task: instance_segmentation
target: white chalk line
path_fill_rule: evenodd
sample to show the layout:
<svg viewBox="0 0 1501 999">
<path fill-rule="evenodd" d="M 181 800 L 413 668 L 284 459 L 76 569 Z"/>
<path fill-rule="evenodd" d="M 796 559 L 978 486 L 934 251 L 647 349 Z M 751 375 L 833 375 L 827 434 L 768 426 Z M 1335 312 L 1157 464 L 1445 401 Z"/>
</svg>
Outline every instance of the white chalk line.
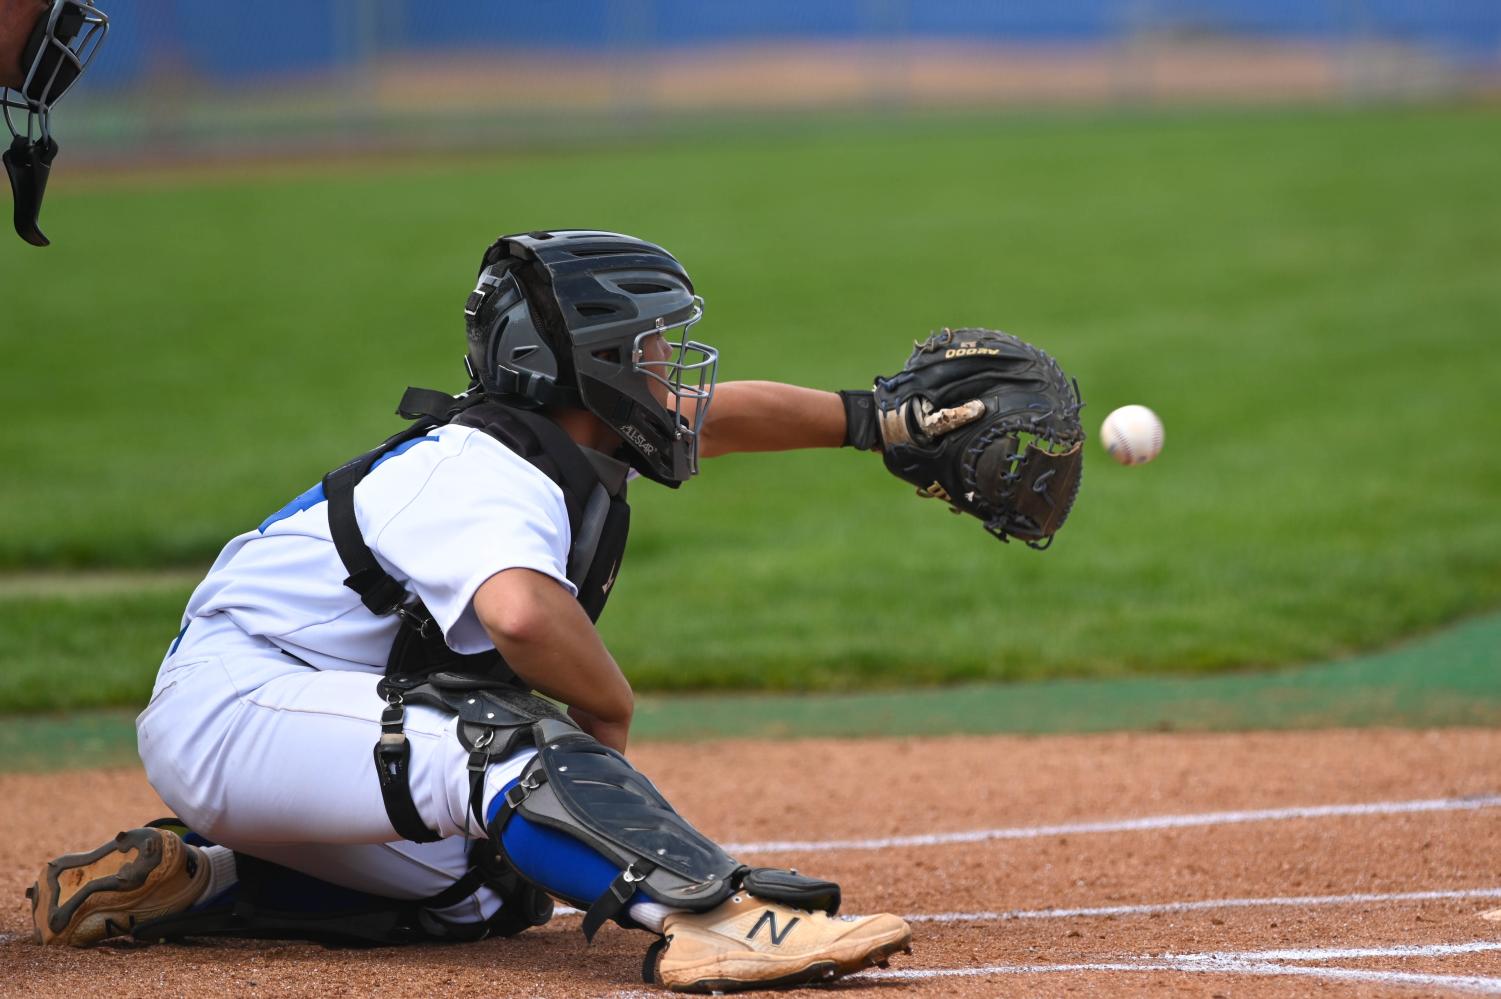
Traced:
<svg viewBox="0 0 1501 999">
<path fill-rule="evenodd" d="M 1362 893 L 1316 896 L 1243 897 L 1159 903 L 1067 908 L 1022 909 L 1002 911 L 952 912 L 903 915 L 908 922 L 929 923 L 984 922 L 1035 919 L 1050 919 L 1165 914 L 1238 908 L 1332 906 L 1372 903 L 1501 898 L 1501 888 L 1476 888 L 1471 889 L 1419 891 L 1390 893 Z"/>
<path fill-rule="evenodd" d="M 1345 948 L 1335 947 L 1295 949 L 1278 949 L 1242 952 L 1209 952 L 1190 954 L 1163 954 L 1163 960 L 1246 961 L 1311 961 L 1377 958 L 1443 957 L 1477 953 L 1501 951 L 1501 941 L 1490 940 L 1458 944 L 1392 945 L 1381 947 Z"/>
<path fill-rule="evenodd" d="M 1276 821 L 1355 816 L 1379 816 L 1432 812 L 1470 811 L 1501 807 L 1501 794 L 1470 797 L 1313 806 L 1171 815 L 1038 826 L 995 828 L 958 832 L 864 839 L 799 841 L 772 841 L 725 844 L 723 849 L 732 854 L 800 853 L 938 846 L 1001 840 L 1032 839 L 1068 835 L 1159 830 Z"/>
<path fill-rule="evenodd" d="M 1204 960 L 1210 955 L 1190 955 L 1179 959 L 1145 958 L 1104 962 L 982 966 L 969 968 L 897 969 L 862 972 L 854 980 L 921 981 L 945 978 L 978 978 L 1008 975 L 1075 973 L 1162 973 L 1247 975 L 1262 977 L 1307 977 L 1333 981 L 1344 981 L 1482 994 L 1501 995 L 1501 978 L 1472 975 L 1452 975 L 1327 966 L 1321 967 L 1248 960 Z M 614 999 L 646 999 L 657 994 L 638 990 L 613 992 Z"/>
<path fill-rule="evenodd" d="M 984 977 L 1013 974 L 1129 972 L 1167 972 L 1263 976 L 1296 976 L 1391 985 L 1408 985 L 1422 988 L 1501 995 L 1501 978 L 1400 972 L 1340 967 L 1314 967 L 1263 962 L 1225 962 L 1142 960 L 1125 962 L 1028 965 L 1002 965 L 960 969 L 928 969 L 890 970 L 865 973 L 862 977 L 879 980 L 916 981 L 947 977 Z"/>
<path fill-rule="evenodd" d="M 1121 972 L 1126 973 L 1166 972 L 1284 977 L 1293 976 L 1485 994 L 1501 995 L 1501 977 L 1408 972 L 1375 969 L 1278 963 L 1284 961 L 1316 961 L 1367 958 L 1428 958 L 1501 951 L 1501 941 L 1475 941 L 1459 944 L 1407 945 L 1361 948 L 1317 948 L 1230 952 L 1211 952 L 1134 957 L 1110 961 L 1013 965 L 1002 964 L 960 968 L 894 969 L 860 972 L 861 979 L 897 981 L 921 981 L 945 978 L 977 978 L 1008 975 Z M 615 999 L 628 999 L 655 994 L 632 990 L 613 993 Z"/>
<path fill-rule="evenodd" d="M 1100 962 L 1061 964 L 997 965 L 963 968 L 907 969 L 868 972 L 865 977 L 880 980 L 915 981 L 953 977 L 980 977 L 1021 974 L 1124 972 L 1171 972 L 1265 976 L 1293 976 L 1394 985 L 1501 995 L 1501 978 L 1471 975 L 1450 975 L 1342 967 L 1283 964 L 1277 960 L 1332 960 L 1371 957 L 1401 958 L 1436 957 L 1501 950 L 1501 941 L 1476 941 L 1472 943 L 1362 948 L 1323 948 L 1235 953 L 1212 952 Z"/>
<path fill-rule="evenodd" d="M 998 911 L 919 913 L 902 914 L 901 918 L 911 923 L 936 923 L 999 922 L 1017 920 L 1058 919 L 1167 914 L 1242 908 L 1335 906 L 1365 904 L 1477 899 L 1501 899 L 1501 887 L 1378 893 L 1359 893 L 1313 896 L 1239 897 L 1158 903 L 1064 908 L 1022 909 Z M 583 915 L 581 910 L 559 903 L 554 908 L 554 917 L 569 917 Z"/>
</svg>

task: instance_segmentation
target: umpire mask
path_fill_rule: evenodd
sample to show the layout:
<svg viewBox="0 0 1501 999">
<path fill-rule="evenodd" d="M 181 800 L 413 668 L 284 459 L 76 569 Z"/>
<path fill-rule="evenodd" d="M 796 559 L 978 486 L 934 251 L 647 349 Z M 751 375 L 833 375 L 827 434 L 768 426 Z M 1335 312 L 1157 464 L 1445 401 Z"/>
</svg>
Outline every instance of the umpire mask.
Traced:
<svg viewBox="0 0 1501 999">
<path fill-rule="evenodd" d="M 108 31 L 108 17 L 89 0 L 55 0 L 39 18 L 22 52 L 21 66 L 24 76 L 19 89 L 0 88 L 0 108 L 13 140 L 2 156 L 14 198 L 13 226 L 24 241 L 39 247 L 50 243 L 37 224 L 50 170 L 59 147 L 51 135 L 51 109 L 90 64 Z"/>
</svg>

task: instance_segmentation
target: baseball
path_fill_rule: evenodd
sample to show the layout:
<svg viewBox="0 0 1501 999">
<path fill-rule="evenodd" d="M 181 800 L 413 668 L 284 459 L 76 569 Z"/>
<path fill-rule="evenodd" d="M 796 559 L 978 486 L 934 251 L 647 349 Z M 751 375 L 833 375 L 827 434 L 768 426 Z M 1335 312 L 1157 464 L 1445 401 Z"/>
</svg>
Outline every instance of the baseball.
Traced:
<svg viewBox="0 0 1501 999">
<path fill-rule="evenodd" d="M 1101 442 L 1109 454 L 1118 462 L 1124 465 L 1142 464 L 1151 461 L 1161 452 L 1164 442 L 1164 428 L 1161 420 L 1151 409 L 1140 405 L 1128 405 L 1116 409 L 1107 415 L 1101 427 Z"/>
</svg>

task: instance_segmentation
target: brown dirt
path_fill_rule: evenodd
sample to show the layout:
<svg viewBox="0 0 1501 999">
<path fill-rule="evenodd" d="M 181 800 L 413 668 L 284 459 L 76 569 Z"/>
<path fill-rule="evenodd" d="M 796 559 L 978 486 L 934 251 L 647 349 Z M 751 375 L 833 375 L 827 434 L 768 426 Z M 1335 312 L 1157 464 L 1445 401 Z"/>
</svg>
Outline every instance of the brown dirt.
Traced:
<svg viewBox="0 0 1501 999">
<path fill-rule="evenodd" d="M 1210 812 L 1462 797 L 1501 792 L 1501 732 L 1452 731 L 1243 734 L 753 742 L 639 746 L 632 756 L 692 820 L 723 841 L 812 840 L 915 835 Z M 888 910 L 909 914 L 1149 904 L 1232 898 L 1501 888 L 1501 816 L 1494 807 L 1469 810 L 1309 818 L 1123 832 L 1078 832 L 965 844 L 746 856 L 839 878 L 851 911 Z M 22 891 L 50 855 L 86 848 L 162 810 L 138 770 L 0 776 L 6 831 L 0 845 L 0 939 L 0 995 L 206 996 L 213 995 L 585 996 L 636 993 L 643 934 L 611 929 L 586 950 L 569 916 L 516 939 L 455 946 L 353 951 L 274 943 L 44 950 L 31 943 Z M 1501 899 L 1470 898 L 1207 909 L 1199 911 L 916 924 L 915 954 L 893 962 L 893 971 L 1134 962 L 1167 954 L 1294 948 L 1425 946 L 1497 940 L 1501 926 L 1477 918 Z M 1443 984 L 1168 970 L 1077 970 L 908 979 L 855 976 L 827 991 L 868 995 L 1433 995 Z M 1290 966 L 1501 978 L 1500 950 L 1454 955 L 1383 956 L 1283 962 Z"/>
</svg>

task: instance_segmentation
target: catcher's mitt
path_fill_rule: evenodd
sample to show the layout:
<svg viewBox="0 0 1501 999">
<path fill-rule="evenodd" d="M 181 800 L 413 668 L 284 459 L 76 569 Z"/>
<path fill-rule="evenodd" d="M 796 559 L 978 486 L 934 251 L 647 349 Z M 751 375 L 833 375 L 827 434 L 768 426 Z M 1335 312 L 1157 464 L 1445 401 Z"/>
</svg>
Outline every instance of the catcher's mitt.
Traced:
<svg viewBox="0 0 1501 999">
<path fill-rule="evenodd" d="M 1046 548 L 1067 517 L 1080 485 L 1084 435 L 1078 414 L 1082 406 L 1076 382 L 1070 382 L 1052 356 L 1014 336 L 987 329 L 944 329 L 918 344 L 900 373 L 875 380 L 873 417 L 889 471 L 916 486 L 918 495 L 942 499 L 955 511 L 979 517 L 987 531 L 1004 542 L 1014 536 L 1034 548 Z M 845 403 L 852 416 L 860 409 Z"/>
</svg>

